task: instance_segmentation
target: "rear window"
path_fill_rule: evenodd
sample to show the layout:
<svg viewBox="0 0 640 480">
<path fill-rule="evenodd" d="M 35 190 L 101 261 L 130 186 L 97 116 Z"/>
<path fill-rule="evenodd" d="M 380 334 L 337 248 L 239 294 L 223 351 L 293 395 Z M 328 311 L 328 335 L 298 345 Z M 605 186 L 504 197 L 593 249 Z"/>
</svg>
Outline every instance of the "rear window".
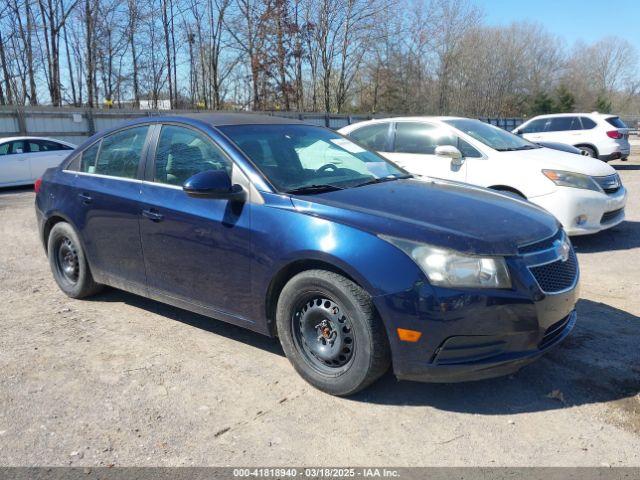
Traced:
<svg viewBox="0 0 640 480">
<path fill-rule="evenodd" d="M 611 117 L 606 119 L 607 122 L 613 126 L 617 128 L 628 128 L 626 124 L 618 117 Z"/>
</svg>

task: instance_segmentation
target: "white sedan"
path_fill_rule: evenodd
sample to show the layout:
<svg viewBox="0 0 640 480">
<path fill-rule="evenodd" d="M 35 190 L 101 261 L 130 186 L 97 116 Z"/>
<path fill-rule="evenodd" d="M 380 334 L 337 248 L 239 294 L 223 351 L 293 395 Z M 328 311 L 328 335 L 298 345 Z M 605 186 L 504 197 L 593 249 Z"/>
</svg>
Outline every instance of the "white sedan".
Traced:
<svg viewBox="0 0 640 480">
<path fill-rule="evenodd" d="M 64 141 L 40 137 L 12 137 L 0 139 L 0 187 L 16 186 L 33 184 L 47 169 L 58 165 L 75 149 L 75 145 Z"/>
<path fill-rule="evenodd" d="M 363 122 L 344 127 L 340 132 L 372 150 L 377 151 L 413 174 L 463 182 L 500 191 L 511 196 L 528 200 L 555 215 L 570 235 L 590 234 L 615 226 L 623 221 L 627 194 L 616 171 L 606 163 L 587 157 L 541 147 L 509 132 L 477 120 L 453 117 L 404 117 Z"/>
</svg>

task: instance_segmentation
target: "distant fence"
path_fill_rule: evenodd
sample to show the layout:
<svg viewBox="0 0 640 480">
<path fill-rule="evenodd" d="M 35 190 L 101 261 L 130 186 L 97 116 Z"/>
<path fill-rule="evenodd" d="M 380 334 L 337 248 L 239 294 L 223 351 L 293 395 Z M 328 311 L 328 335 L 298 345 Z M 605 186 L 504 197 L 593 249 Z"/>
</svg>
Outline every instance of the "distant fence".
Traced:
<svg viewBox="0 0 640 480">
<path fill-rule="evenodd" d="M 178 115 L 182 113 L 194 113 L 198 110 L 177 110 L 165 111 L 159 110 L 91 109 L 64 107 L 30 107 L 24 108 L 0 107 L 0 137 L 27 135 L 52 137 L 78 144 L 97 132 L 114 127 L 130 119 L 163 115 Z M 361 115 L 285 112 L 255 112 L 257 113 L 301 120 L 334 129 L 338 129 L 350 124 L 374 118 L 391 117 L 395 115 L 380 114 L 376 115 Z M 493 118 L 485 117 L 480 120 L 510 131 L 524 122 L 523 118 Z M 636 125 L 640 118 L 627 120 L 630 127 Z"/>
<path fill-rule="evenodd" d="M 19 136 L 27 135 L 52 137 L 78 144 L 98 131 L 115 127 L 123 122 L 136 118 L 163 115 L 174 115 L 202 112 L 197 110 L 177 110 L 165 111 L 161 110 L 97 109 L 41 107 L 15 108 L 1 107 L 0 112 L 0 137 Z M 350 115 L 315 113 L 279 112 L 254 112 L 266 115 L 271 115 L 289 118 L 293 118 L 334 129 L 338 129 L 350 124 L 377 117 L 370 115 Z M 385 116 L 379 115 L 380 119 Z"/>
</svg>

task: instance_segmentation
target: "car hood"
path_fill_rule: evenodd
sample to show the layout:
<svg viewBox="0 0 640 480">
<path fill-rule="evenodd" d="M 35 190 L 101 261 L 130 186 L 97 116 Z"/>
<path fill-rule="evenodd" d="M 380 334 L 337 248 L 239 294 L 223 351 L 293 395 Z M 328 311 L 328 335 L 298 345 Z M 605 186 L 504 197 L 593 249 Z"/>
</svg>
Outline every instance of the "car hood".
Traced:
<svg viewBox="0 0 640 480">
<path fill-rule="evenodd" d="M 543 147 L 538 149 L 509 152 L 496 152 L 502 158 L 508 158 L 512 157 L 514 161 L 521 160 L 527 160 L 539 163 L 541 169 L 554 169 L 568 171 L 593 176 L 606 176 L 616 173 L 614 168 L 602 161 L 591 157 L 569 153 Z"/>
<path fill-rule="evenodd" d="M 516 255 L 518 245 L 538 241 L 553 235 L 560 226 L 555 218 L 540 208 L 526 201 L 516 200 L 491 190 L 448 181 L 407 179 L 381 183 L 318 194 L 292 197 L 293 206 L 299 211 L 322 218 L 350 225 L 373 234 L 380 234 L 427 243 L 467 253 L 494 255 Z"/>
</svg>

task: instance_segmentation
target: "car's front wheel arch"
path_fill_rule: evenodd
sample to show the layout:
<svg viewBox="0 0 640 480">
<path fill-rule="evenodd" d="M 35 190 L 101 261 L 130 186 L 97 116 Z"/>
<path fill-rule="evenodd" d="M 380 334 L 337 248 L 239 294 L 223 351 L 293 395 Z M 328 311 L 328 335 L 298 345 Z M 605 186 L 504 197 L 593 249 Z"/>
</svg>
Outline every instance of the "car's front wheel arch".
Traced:
<svg viewBox="0 0 640 480">
<path fill-rule="evenodd" d="M 292 261 L 281 267 L 271 280 L 268 287 L 265 300 L 265 312 L 268 324 L 269 333 L 273 336 L 277 336 L 276 316 L 277 304 L 280 294 L 285 285 L 296 275 L 308 270 L 323 270 L 338 274 L 348 279 L 366 291 L 369 291 L 368 286 L 359 278 L 359 276 L 349 272 L 330 261 L 312 258 L 305 258 Z"/>
<path fill-rule="evenodd" d="M 504 185 L 496 185 L 489 187 L 490 189 L 505 193 L 514 195 L 526 200 L 528 198 L 520 191 L 512 187 Z"/>
</svg>

